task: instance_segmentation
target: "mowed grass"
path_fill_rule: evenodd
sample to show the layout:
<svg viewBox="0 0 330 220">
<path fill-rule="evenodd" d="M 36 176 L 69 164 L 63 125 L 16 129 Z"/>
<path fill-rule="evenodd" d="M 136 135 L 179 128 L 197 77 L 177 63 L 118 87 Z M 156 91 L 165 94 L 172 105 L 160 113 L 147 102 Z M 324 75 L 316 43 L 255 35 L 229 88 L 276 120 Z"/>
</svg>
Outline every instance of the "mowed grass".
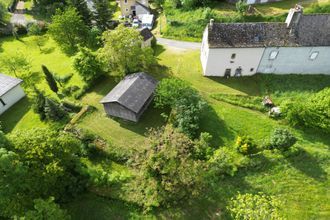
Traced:
<svg viewBox="0 0 330 220">
<path fill-rule="evenodd" d="M 153 128 L 161 126 L 164 124 L 164 120 L 161 116 L 161 111 L 153 108 L 152 103 L 150 106 L 140 119 L 141 120 L 137 123 L 127 121 L 116 118 L 111 118 L 106 116 L 103 106 L 100 102 L 103 97 L 112 90 L 112 89 L 117 83 L 114 79 L 109 77 L 105 79 L 101 82 L 94 88 L 85 96 L 81 100 L 82 103 L 96 107 L 95 111 L 89 114 L 81 120 L 77 126 L 89 130 L 97 134 L 108 141 L 118 146 L 126 149 L 133 148 L 143 149 L 145 144 L 145 138 L 147 134 L 149 128 Z"/>
<path fill-rule="evenodd" d="M 41 70 L 41 64 L 46 65 L 51 72 L 60 75 L 65 75 L 69 73 L 74 74 L 68 84 L 75 85 L 82 87 L 83 83 L 79 75 L 75 71 L 72 66 L 73 58 L 68 56 L 62 52 L 58 45 L 49 37 L 41 51 L 35 43 L 32 37 L 21 37 L 19 41 L 11 37 L 10 37 L 0 39 L 0 59 L 4 59 L 8 56 L 18 54 L 26 57 L 31 62 L 31 73 L 29 78 L 36 87 L 50 96 L 56 97 L 56 95 L 50 90 L 48 85 Z M 8 132 L 20 129 L 28 129 L 36 127 L 44 127 L 49 125 L 41 121 L 40 122 L 38 115 L 35 114 L 31 108 L 32 100 L 31 86 L 26 85 L 24 81 L 22 85 L 27 95 L 27 97 L 18 102 L 0 117 L 1 124 L 4 131 Z M 14 74 L 8 71 L 4 66 L 0 66 L 0 72 L 5 74 L 14 76 Z M 17 74 L 19 78 L 22 73 L 19 72 Z"/>
<path fill-rule="evenodd" d="M 287 127 L 298 137 L 297 152 L 287 155 L 276 152 L 265 152 L 261 155 L 251 158 L 255 165 L 246 169 L 242 169 L 233 177 L 226 177 L 212 190 L 206 190 L 197 200 L 171 208 L 157 210 L 145 216 L 134 204 L 125 204 L 111 196 L 111 187 L 103 197 L 88 194 L 67 205 L 68 209 L 74 219 L 133 219 L 138 218 L 159 219 L 230 219 L 226 211 L 226 207 L 231 198 L 239 193 L 256 193 L 261 192 L 278 197 L 283 203 L 281 214 L 288 219 L 330 219 L 329 191 L 330 152 L 329 152 L 330 140 L 327 135 L 311 130 L 304 131 L 290 128 L 282 121 L 277 121 L 269 118 L 266 114 L 212 99 L 209 95 L 222 93 L 226 94 L 257 95 L 270 94 L 280 101 L 286 97 L 291 98 L 299 97 L 301 93 L 308 95 L 330 85 L 330 76 L 299 76 L 295 75 L 283 76 L 258 76 L 226 79 L 203 77 L 198 51 L 182 51 L 158 47 L 158 61 L 162 68 L 162 74 L 178 77 L 186 81 L 199 91 L 209 104 L 202 116 L 201 130 L 211 133 L 213 137 L 212 145 L 216 147 L 223 146 L 232 146 L 238 135 L 250 135 L 259 145 L 270 136 L 275 127 Z M 90 93 L 83 98 L 83 102 L 90 103 L 97 107 L 97 111 L 91 114 L 81 121 L 79 126 L 87 128 L 123 147 L 134 147 L 139 148 L 146 138 L 143 134 L 148 126 L 159 127 L 159 112 L 153 110 L 152 108 L 145 113 L 140 124 L 132 124 L 105 117 L 101 106 L 98 102 L 112 87 L 114 83 L 110 78 L 99 85 Z M 157 75 L 159 72 L 151 72 Z"/>
</svg>

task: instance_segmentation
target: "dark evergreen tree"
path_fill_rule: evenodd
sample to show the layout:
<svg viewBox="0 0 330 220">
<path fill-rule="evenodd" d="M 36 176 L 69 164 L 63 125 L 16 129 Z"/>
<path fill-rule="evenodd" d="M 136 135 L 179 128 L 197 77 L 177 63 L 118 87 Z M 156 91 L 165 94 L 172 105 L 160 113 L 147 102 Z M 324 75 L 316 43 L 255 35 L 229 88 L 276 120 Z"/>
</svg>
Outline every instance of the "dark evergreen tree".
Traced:
<svg viewBox="0 0 330 220">
<path fill-rule="evenodd" d="M 43 93 L 36 88 L 34 88 L 35 95 L 33 107 L 34 112 L 37 113 L 42 121 L 46 119 L 45 110 L 44 112 L 45 106 L 45 97 Z"/>
<path fill-rule="evenodd" d="M 110 9 L 110 5 L 108 0 L 92 0 L 94 1 L 95 9 L 96 10 L 93 14 L 97 24 L 98 28 L 102 30 L 103 31 L 110 27 L 109 22 L 111 20 L 112 16 L 112 12 Z"/>
<path fill-rule="evenodd" d="M 45 101 L 45 107 L 44 109 L 45 115 L 48 120 L 57 121 L 62 119 L 66 117 L 67 115 L 67 113 L 61 108 L 57 102 L 49 98 L 46 98 Z"/>
<path fill-rule="evenodd" d="M 92 16 L 92 14 L 87 5 L 87 2 L 84 0 L 67 0 L 68 5 L 70 5 L 77 9 L 78 14 L 82 17 L 82 19 L 87 26 L 91 26 Z"/>
<path fill-rule="evenodd" d="M 46 66 L 42 65 L 42 69 L 46 77 L 46 79 L 51 90 L 56 93 L 58 92 L 58 87 L 53 75 L 52 74 L 48 69 Z"/>
</svg>

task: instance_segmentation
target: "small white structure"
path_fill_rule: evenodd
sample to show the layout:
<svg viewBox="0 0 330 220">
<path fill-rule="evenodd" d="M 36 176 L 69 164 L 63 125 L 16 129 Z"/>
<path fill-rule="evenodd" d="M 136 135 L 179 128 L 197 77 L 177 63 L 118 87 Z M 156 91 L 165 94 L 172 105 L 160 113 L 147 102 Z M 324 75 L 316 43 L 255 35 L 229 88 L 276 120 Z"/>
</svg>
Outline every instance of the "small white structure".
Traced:
<svg viewBox="0 0 330 220">
<path fill-rule="evenodd" d="M 25 94 L 23 90 L 20 85 L 23 81 L 20 79 L 14 78 L 0 73 L 0 115 L 7 110 L 13 105 L 25 96 Z"/>
<path fill-rule="evenodd" d="M 285 23 L 276 22 L 232 23 L 214 23 L 212 19 L 204 32 L 201 50 L 201 62 L 205 76 L 231 76 L 252 75 L 256 73 L 267 73 L 288 74 L 292 73 L 301 74 L 330 74 L 330 14 L 320 14 L 304 15 L 301 6 L 297 6 L 293 9 L 291 9 Z"/>
<path fill-rule="evenodd" d="M 153 27 L 154 19 L 154 15 L 150 14 L 144 14 L 140 16 L 141 18 L 140 17 L 142 28 L 148 28 L 150 31 Z"/>
</svg>

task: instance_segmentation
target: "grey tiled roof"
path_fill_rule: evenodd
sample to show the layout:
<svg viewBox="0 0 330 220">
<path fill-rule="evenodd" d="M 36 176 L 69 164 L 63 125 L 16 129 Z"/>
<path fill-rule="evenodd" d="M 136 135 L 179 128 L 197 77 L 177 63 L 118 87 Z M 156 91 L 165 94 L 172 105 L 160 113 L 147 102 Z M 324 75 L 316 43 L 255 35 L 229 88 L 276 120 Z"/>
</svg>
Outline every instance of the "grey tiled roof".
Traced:
<svg viewBox="0 0 330 220">
<path fill-rule="evenodd" d="M 330 14 L 313 14 L 309 15 L 302 15 L 297 26 L 295 29 L 295 33 L 297 36 L 297 38 L 299 45 L 304 46 L 330 46 Z"/>
<path fill-rule="evenodd" d="M 146 41 L 151 38 L 154 37 L 154 36 L 151 31 L 147 28 L 144 28 L 140 30 L 140 34 L 143 38 L 144 41 Z"/>
<path fill-rule="evenodd" d="M 120 104 L 136 113 L 137 113 L 141 110 L 148 99 L 152 96 L 157 85 L 157 80 L 145 73 L 138 73 L 132 74 L 127 76 L 114 87 L 101 101 L 101 103 L 117 102 Z"/>
<path fill-rule="evenodd" d="M 22 81 L 23 80 L 19 79 L 6 75 L 0 73 L 0 97 L 2 96 L 15 87 L 21 83 Z"/>
<path fill-rule="evenodd" d="M 286 23 L 271 22 L 267 23 L 263 22 L 247 23 L 214 23 L 212 27 L 208 24 L 208 40 L 210 48 L 223 48 L 236 47 L 240 48 L 249 47 L 263 47 L 308 46 L 330 46 L 330 14 L 315 14 L 311 15 L 302 15 L 297 25 L 294 26 L 292 31 L 287 27 Z"/>
<path fill-rule="evenodd" d="M 232 47 L 254 47 L 277 46 L 294 46 L 296 45 L 294 37 L 290 36 L 290 30 L 286 28 L 286 23 L 269 23 L 257 22 L 255 23 L 214 23 L 212 27 L 209 24 L 208 29 L 208 41 L 210 47 L 225 47 L 223 48 Z"/>
</svg>

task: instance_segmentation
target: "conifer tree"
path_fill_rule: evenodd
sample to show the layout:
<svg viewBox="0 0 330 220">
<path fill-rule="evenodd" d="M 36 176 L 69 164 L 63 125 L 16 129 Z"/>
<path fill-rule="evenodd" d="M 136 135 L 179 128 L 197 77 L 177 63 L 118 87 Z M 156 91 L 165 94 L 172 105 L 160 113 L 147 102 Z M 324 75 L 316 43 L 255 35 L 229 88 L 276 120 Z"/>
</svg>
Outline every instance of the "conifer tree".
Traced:
<svg viewBox="0 0 330 220">
<path fill-rule="evenodd" d="M 45 110 L 45 97 L 43 93 L 36 88 L 34 88 L 35 96 L 33 107 L 34 112 L 37 113 L 42 121 L 46 119 L 44 108 Z"/>
<path fill-rule="evenodd" d="M 95 9 L 96 10 L 93 14 L 97 24 L 97 26 L 100 30 L 105 31 L 109 26 L 109 24 L 108 24 L 112 17 L 112 12 L 110 9 L 109 1 L 107 0 L 92 0 L 94 1 Z"/>
<path fill-rule="evenodd" d="M 84 0 L 67 0 L 68 4 L 72 6 L 76 9 L 78 13 L 82 18 L 82 19 L 87 26 L 91 26 L 92 16 L 92 14 L 90 10 L 87 5 L 87 2 Z"/>
<path fill-rule="evenodd" d="M 57 121 L 62 119 L 66 117 L 67 115 L 67 113 L 61 108 L 57 102 L 49 98 L 46 98 L 45 101 L 45 107 L 44 109 L 45 115 L 48 120 Z"/>
<path fill-rule="evenodd" d="M 58 92 L 58 87 L 53 75 L 52 74 L 48 69 L 46 66 L 42 65 L 42 69 L 46 77 L 46 79 L 51 90 L 56 93 Z"/>
</svg>

